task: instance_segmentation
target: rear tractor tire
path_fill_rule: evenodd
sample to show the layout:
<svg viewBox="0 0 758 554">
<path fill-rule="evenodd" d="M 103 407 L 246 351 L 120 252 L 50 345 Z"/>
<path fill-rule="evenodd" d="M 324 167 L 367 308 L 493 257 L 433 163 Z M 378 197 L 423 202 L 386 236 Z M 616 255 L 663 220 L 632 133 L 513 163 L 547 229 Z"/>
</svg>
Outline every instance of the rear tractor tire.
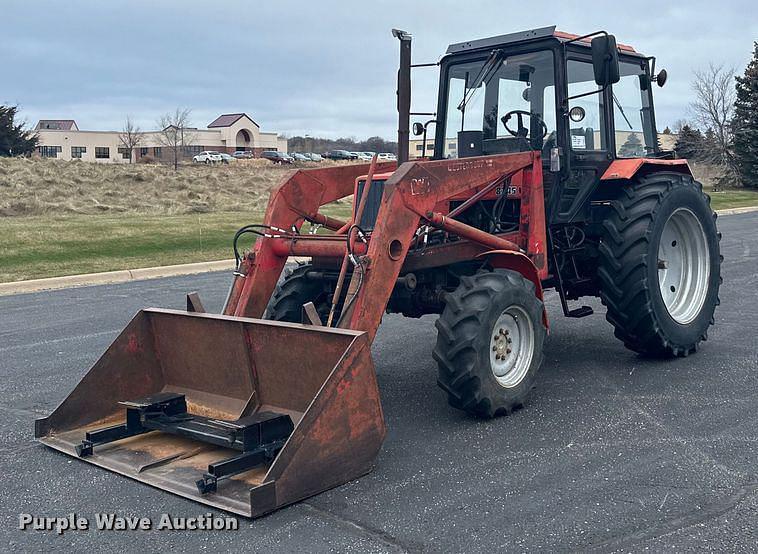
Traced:
<svg viewBox="0 0 758 554">
<path fill-rule="evenodd" d="M 543 345 L 547 332 L 543 319 L 543 303 L 536 297 L 534 284 L 515 271 L 496 269 L 492 271 L 481 270 L 474 275 L 461 277 L 458 288 L 446 296 L 446 305 L 436 325 L 438 334 L 433 356 L 438 363 L 438 385 L 447 392 L 450 405 L 480 417 L 489 418 L 507 414 L 523 405 L 533 386 L 536 374 L 543 358 Z"/>
<path fill-rule="evenodd" d="M 719 248 L 720 235 L 716 227 L 716 214 L 711 210 L 709 197 L 702 192 L 702 186 L 689 175 L 666 172 L 658 172 L 638 179 L 623 188 L 619 196 L 611 202 L 611 215 L 603 222 L 604 232 L 599 249 L 600 259 L 598 271 L 601 300 L 607 308 L 606 318 L 615 327 L 615 335 L 630 349 L 641 354 L 656 357 L 686 356 L 696 351 L 700 343 L 707 339 L 707 330 L 714 322 L 714 311 L 719 302 L 721 256 Z"/>
</svg>

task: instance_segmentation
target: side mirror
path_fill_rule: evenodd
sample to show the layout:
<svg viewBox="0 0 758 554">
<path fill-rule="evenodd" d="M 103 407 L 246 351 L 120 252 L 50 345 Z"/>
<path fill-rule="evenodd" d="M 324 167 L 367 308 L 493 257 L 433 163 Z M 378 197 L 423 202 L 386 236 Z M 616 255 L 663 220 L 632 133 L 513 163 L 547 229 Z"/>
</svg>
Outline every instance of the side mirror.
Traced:
<svg viewBox="0 0 758 554">
<path fill-rule="evenodd" d="M 600 86 L 604 87 L 618 82 L 620 78 L 618 51 L 614 35 L 602 35 L 592 39 L 591 46 L 592 58 L 595 82 Z"/>
<path fill-rule="evenodd" d="M 422 123 L 418 122 L 414 122 L 413 127 L 413 133 L 415 136 L 419 136 L 423 135 L 424 131 L 424 126 Z"/>
<path fill-rule="evenodd" d="M 663 87 L 667 80 L 667 72 L 665 69 L 661 69 L 661 70 L 654 79 L 659 87 Z"/>
</svg>

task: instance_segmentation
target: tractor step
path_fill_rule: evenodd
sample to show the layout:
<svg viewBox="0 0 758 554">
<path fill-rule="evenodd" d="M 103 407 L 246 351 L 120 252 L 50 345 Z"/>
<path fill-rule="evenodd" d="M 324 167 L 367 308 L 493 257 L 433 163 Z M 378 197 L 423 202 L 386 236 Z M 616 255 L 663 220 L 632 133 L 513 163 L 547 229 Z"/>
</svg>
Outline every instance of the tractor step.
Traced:
<svg viewBox="0 0 758 554">
<path fill-rule="evenodd" d="M 185 395 L 176 393 L 162 392 L 134 401 L 124 401 L 119 403 L 126 407 L 126 423 L 88 432 L 80 444 L 75 447 L 78 457 L 93 455 L 94 447 L 153 431 L 158 431 L 188 438 L 241 452 L 239 455 L 210 464 L 207 471 L 196 483 L 200 494 L 216 491 L 218 479 L 241 473 L 272 460 L 283 446 L 294 428 L 291 416 L 271 411 L 263 411 L 231 421 L 216 419 L 188 413 Z"/>
<path fill-rule="evenodd" d="M 580 318 L 592 315 L 594 311 L 591 307 L 587 306 L 581 306 L 581 307 L 573 309 L 568 310 L 566 314 L 567 317 L 576 318 Z"/>
</svg>

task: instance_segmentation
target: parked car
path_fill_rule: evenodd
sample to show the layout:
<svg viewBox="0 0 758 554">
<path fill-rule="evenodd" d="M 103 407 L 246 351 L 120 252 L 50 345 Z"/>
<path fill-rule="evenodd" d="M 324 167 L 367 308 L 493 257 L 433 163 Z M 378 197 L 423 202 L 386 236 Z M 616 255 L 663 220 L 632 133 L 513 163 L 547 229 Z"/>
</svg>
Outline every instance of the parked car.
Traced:
<svg viewBox="0 0 758 554">
<path fill-rule="evenodd" d="M 360 161 L 371 161 L 372 157 L 373 156 L 369 156 L 367 153 L 361 152 L 352 152 L 350 153 L 356 157 L 353 159 L 356 159 Z"/>
<path fill-rule="evenodd" d="M 290 164 L 294 163 L 294 159 L 287 154 L 282 152 L 270 150 L 271 151 L 264 151 L 260 154 L 262 158 L 268 159 L 274 163 L 279 164 Z"/>
<path fill-rule="evenodd" d="M 204 163 L 209 164 L 222 162 L 223 161 L 222 157 L 220 153 L 215 151 L 203 151 L 196 155 L 192 159 L 194 163 Z"/>
<path fill-rule="evenodd" d="M 377 157 L 379 162 L 380 161 L 396 161 L 397 159 L 396 155 L 392 153 L 379 153 Z"/>
<path fill-rule="evenodd" d="M 236 158 L 226 153 L 220 153 L 221 158 L 223 163 L 228 163 L 232 161 L 236 161 Z"/>
<path fill-rule="evenodd" d="M 323 161 L 323 157 L 321 155 L 314 153 L 305 153 L 304 155 L 314 162 L 319 162 Z"/>
<path fill-rule="evenodd" d="M 357 159 L 357 154 L 352 153 L 345 150 L 333 150 L 324 154 L 323 157 L 328 158 L 334 160 L 352 160 Z"/>
<path fill-rule="evenodd" d="M 249 159 L 254 158 L 254 155 L 252 151 L 235 151 L 232 155 L 234 158 L 239 159 Z"/>
<path fill-rule="evenodd" d="M 294 161 L 299 162 L 305 162 L 312 161 L 305 154 L 299 153 L 294 153 L 291 155 L 294 159 Z"/>
</svg>

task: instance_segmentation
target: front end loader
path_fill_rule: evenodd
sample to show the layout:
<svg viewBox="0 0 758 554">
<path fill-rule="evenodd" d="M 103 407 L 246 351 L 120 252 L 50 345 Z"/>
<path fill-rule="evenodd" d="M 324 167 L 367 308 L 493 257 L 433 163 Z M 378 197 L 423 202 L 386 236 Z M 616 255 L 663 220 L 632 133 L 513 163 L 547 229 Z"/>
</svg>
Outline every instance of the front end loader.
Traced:
<svg viewBox="0 0 758 554">
<path fill-rule="evenodd" d="M 359 477 L 371 470 L 386 432 L 370 348 L 384 313 L 393 312 L 412 317 L 439 313 L 434 351 L 439 382 L 451 406 L 488 419 L 523 407 L 536 380 L 549 328 L 543 290 L 555 289 L 565 317 L 591 317 L 591 307 L 570 305 L 582 296 L 600 296 L 617 337 L 635 352 L 664 358 L 691 354 L 706 337 L 718 299 L 721 260 L 715 216 L 686 162 L 658 149 L 651 84 L 664 85 L 665 71 L 655 74 L 655 62 L 603 32 L 578 37 L 547 28 L 451 45 L 440 62 L 440 90 L 435 119 L 413 125 L 421 155 L 409 161 L 411 38 L 406 32 L 393 31 L 400 41 L 398 162 L 341 165 L 292 171 L 272 193 L 263 223 L 245 226 L 233 237 L 237 269 L 221 314 L 205 314 L 196 296 L 188 296 L 187 311 L 142 309 L 53 414 L 36 422 L 35 435 L 48 446 L 145 483 L 243 515 L 256 517 Z M 323 213 L 326 205 L 353 195 L 351 219 L 342 222 Z M 426 157 L 428 125 L 436 125 L 432 157 Z M 240 253 L 238 243 L 257 234 L 253 249 Z M 309 261 L 286 270 L 290 256 L 306 257 Z"/>
</svg>

